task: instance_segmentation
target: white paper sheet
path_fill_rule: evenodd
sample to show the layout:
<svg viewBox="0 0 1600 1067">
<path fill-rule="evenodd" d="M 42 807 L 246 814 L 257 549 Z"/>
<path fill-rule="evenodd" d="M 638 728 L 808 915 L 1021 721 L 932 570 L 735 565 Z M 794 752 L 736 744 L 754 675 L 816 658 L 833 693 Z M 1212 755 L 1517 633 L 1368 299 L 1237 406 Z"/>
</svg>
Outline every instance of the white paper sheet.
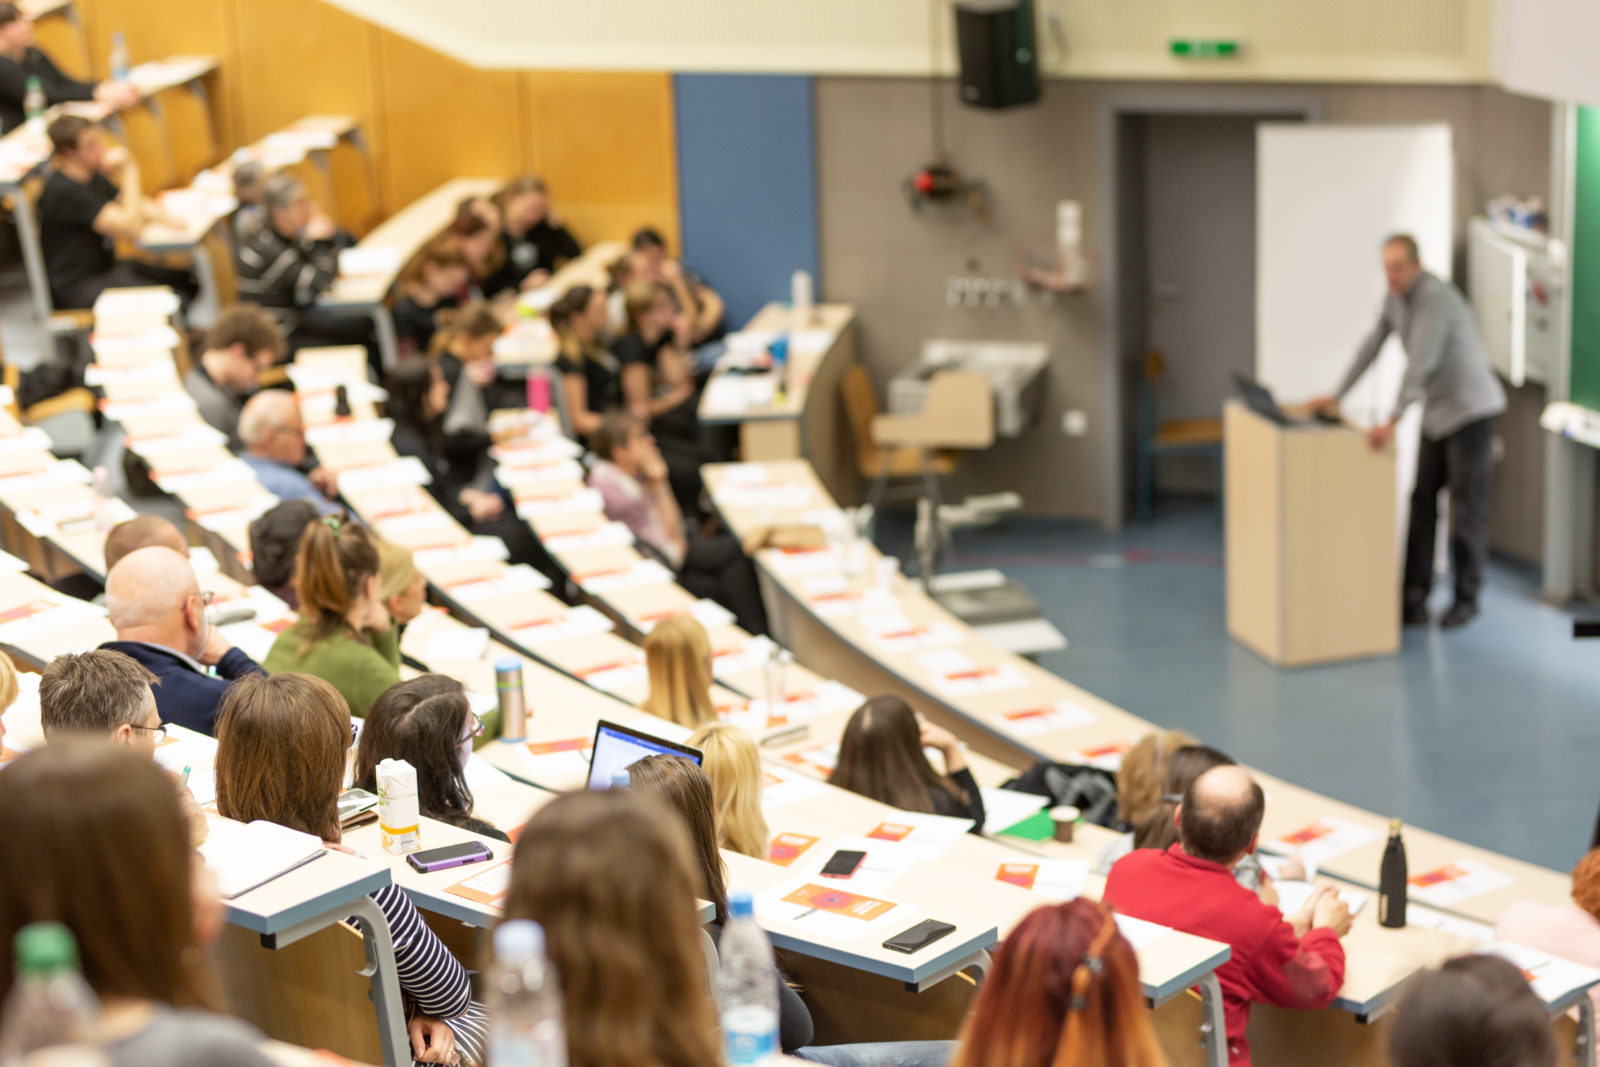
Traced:
<svg viewBox="0 0 1600 1067">
<path fill-rule="evenodd" d="M 1379 838 L 1382 833 L 1375 828 L 1359 824 L 1334 816 L 1325 816 L 1308 825 L 1274 840 L 1262 842 L 1262 849 L 1287 855 L 1296 855 L 1322 866 L 1332 859 Z"/>
<path fill-rule="evenodd" d="M 1083 860 L 1048 858 L 1022 853 L 1001 855 L 993 876 L 996 880 L 1017 886 L 1049 900 L 1058 901 L 1070 900 L 1080 896 L 1090 871 L 1090 864 Z"/>
</svg>

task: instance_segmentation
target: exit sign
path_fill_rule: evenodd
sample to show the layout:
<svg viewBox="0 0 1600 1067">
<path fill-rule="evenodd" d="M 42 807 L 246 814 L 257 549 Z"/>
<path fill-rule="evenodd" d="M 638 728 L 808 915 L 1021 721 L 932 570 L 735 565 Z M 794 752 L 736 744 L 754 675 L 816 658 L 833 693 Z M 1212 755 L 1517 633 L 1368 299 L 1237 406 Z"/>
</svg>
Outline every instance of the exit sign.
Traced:
<svg viewBox="0 0 1600 1067">
<path fill-rule="evenodd" d="M 1169 51 L 1172 56 L 1179 58 L 1217 59 L 1237 57 L 1240 49 L 1239 43 L 1236 39 L 1220 38 L 1174 38 L 1169 41 Z"/>
</svg>

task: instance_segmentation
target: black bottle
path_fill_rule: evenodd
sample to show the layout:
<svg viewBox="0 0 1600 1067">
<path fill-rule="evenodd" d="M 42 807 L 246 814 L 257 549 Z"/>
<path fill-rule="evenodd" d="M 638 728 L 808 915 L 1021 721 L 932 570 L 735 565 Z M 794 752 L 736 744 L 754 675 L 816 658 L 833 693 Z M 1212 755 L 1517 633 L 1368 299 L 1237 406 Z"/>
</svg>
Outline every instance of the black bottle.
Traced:
<svg viewBox="0 0 1600 1067">
<path fill-rule="evenodd" d="M 334 413 L 337 418 L 349 418 L 352 414 L 352 409 L 349 400 L 347 386 L 340 384 L 335 387 L 335 404 Z"/>
<path fill-rule="evenodd" d="M 1401 819 L 1390 819 L 1390 836 L 1382 857 L 1379 881 L 1379 921 L 1381 926 L 1392 928 L 1403 928 L 1406 924 L 1407 892 L 1407 860 L 1401 836 Z"/>
</svg>

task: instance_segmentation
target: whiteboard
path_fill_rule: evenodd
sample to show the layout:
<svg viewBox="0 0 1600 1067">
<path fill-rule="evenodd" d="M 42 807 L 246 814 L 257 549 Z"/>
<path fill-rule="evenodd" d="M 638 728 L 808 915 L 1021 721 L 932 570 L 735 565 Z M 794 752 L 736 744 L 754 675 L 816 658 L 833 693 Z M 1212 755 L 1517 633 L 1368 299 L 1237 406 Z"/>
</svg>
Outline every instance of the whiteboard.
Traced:
<svg viewBox="0 0 1600 1067">
<path fill-rule="evenodd" d="M 1528 283 L 1528 254 L 1521 245 L 1497 233 L 1492 224 L 1484 219 L 1473 219 L 1469 225 L 1468 268 L 1471 303 L 1485 348 L 1494 368 L 1514 386 L 1522 386 L 1526 380 L 1527 348 L 1526 298 Z"/>
<path fill-rule="evenodd" d="M 1335 392 L 1359 345 L 1377 322 L 1386 290 L 1379 252 L 1383 240 L 1394 232 L 1408 232 L 1417 239 L 1424 268 L 1444 278 L 1451 277 L 1454 175 L 1451 129 L 1445 124 L 1414 126 L 1351 126 L 1262 123 L 1257 132 L 1257 378 L 1287 402 Z M 1345 399 L 1344 410 L 1352 421 L 1366 426 L 1389 417 L 1406 363 L 1399 341 L 1391 336 L 1379 358 Z M 1420 406 L 1412 406 L 1396 432 L 1399 539 L 1403 539 L 1420 432 Z"/>
</svg>

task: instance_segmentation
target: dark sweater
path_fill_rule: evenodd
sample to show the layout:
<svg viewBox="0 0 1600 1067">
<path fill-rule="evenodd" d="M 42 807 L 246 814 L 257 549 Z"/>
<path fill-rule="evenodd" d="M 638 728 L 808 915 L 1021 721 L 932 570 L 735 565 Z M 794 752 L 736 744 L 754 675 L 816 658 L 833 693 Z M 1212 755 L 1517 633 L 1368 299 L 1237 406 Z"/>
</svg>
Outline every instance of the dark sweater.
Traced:
<svg viewBox="0 0 1600 1067">
<path fill-rule="evenodd" d="M 985 819 L 985 810 L 979 787 L 969 769 L 964 769 L 949 777 L 970 798 L 966 803 L 946 790 L 937 788 L 929 790 L 936 815 L 974 819 L 973 833 L 980 833 Z"/>
<path fill-rule="evenodd" d="M 215 666 L 217 677 L 199 673 L 186 659 L 174 651 L 141 642 L 111 641 L 99 647 L 126 654 L 140 663 L 157 676 L 159 684 L 152 687 L 159 715 L 163 723 L 174 723 L 208 735 L 213 735 L 215 722 L 222 697 L 233 680 L 255 673 L 264 673 L 261 667 L 241 650 L 232 647 Z"/>
<path fill-rule="evenodd" d="M 60 103 L 89 101 L 93 99 L 94 85 L 90 82 L 79 81 L 62 72 L 47 55 L 37 48 L 29 48 L 20 62 L 6 57 L 0 57 L 0 132 L 9 132 L 24 122 L 24 106 L 28 78 L 37 76 L 48 105 L 52 106 Z"/>
</svg>

